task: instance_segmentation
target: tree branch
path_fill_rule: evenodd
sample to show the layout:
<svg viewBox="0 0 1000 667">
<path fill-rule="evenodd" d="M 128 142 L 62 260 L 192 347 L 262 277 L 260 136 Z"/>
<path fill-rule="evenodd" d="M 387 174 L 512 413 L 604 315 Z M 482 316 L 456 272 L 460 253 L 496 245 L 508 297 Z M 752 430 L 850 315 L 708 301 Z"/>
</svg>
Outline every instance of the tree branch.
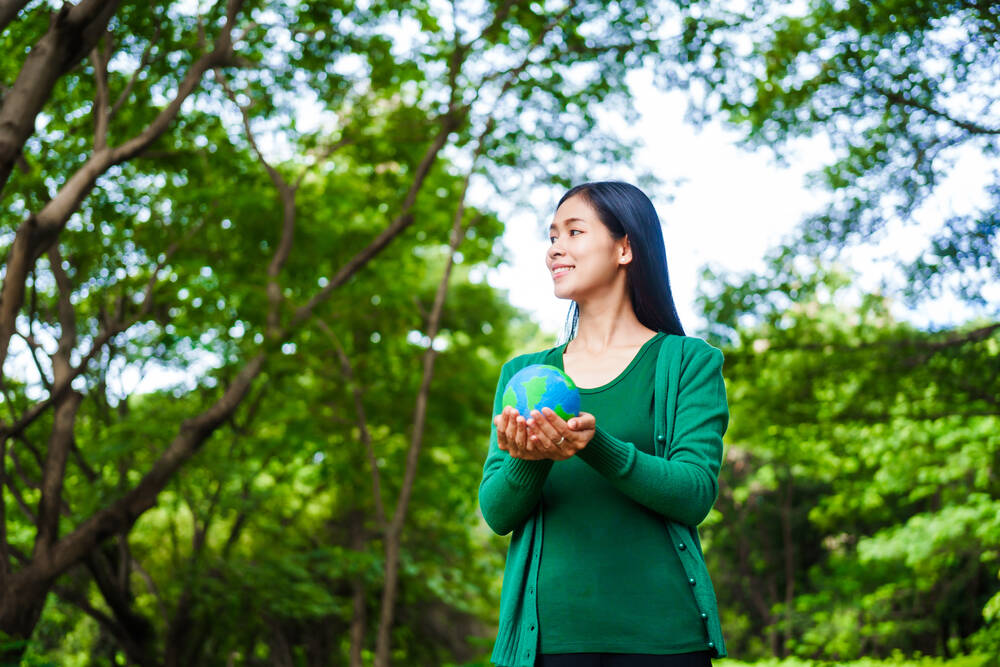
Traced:
<svg viewBox="0 0 1000 667">
<path fill-rule="evenodd" d="M 161 616 L 164 626 L 169 623 L 169 615 L 161 593 L 147 570 L 142 565 L 139 561 L 133 558 L 131 564 L 132 569 L 139 574 L 145 583 L 147 589 L 154 598 Z"/>
<path fill-rule="evenodd" d="M 7 479 L 6 466 L 8 437 L 0 437 L 0 591 L 7 587 L 7 579 L 11 570 L 10 553 L 8 538 L 8 533 L 6 503 L 6 494 L 4 490 L 7 485 Z"/>
<path fill-rule="evenodd" d="M 387 227 L 368 245 L 341 267 L 325 287 L 319 291 L 305 304 L 296 310 L 287 328 L 292 329 L 309 317 L 317 305 L 326 300 L 333 291 L 345 283 L 362 267 L 378 254 L 397 236 L 413 223 L 412 209 L 419 193 L 438 155 L 446 143 L 449 134 L 458 127 L 459 121 L 455 113 L 449 112 L 442 117 L 439 131 L 430 144 L 416 170 L 400 211 Z"/>
<path fill-rule="evenodd" d="M 39 375 L 41 384 L 47 392 L 51 393 L 52 386 L 38 358 L 37 353 L 41 349 L 31 331 L 27 336 L 18 331 L 16 335 L 22 339 L 29 348 L 29 355 L 32 360 L 36 370 Z M 33 323 L 29 318 L 29 327 Z"/>
<path fill-rule="evenodd" d="M 921 110 L 930 116 L 942 119 L 963 130 L 974 135 L 1000 135 L 1000 128 L 992 128 L 980 125 L 971 121 L 955 118 L 947 113 L 936 108 L 929 104 L 917 101 L 900 92 L 892 91 L 876 84 L 871 84 L 873 90 L 879 93 L 892 103 L 897 105 Z"/>
<path fill-rule="evenodd" d="M 139 76 L 149 63 L 152 50 L 160 35 L 160 28 L 158 25 L 151 39 L 145 48 L 140 60 L 138 67 L 134 70 L 124 88 L 109 110 L 108 115 L 109 122 L 115 116 L 127 100 L 131 93 Z"/>
<path fill-rule="evenodd" d="M 449 242 L 449 254 L 442 277 L 438 285 L 426 329 L 430 342 L 424 354 L 421 384 L 416 399 L 410 445 L 408 449 L 403 481 L 395 510 L 384 538 L 386 559 L 384 584 L 380 608 L 380 618 L 376 640 L 375 667 L 389 667 L 391 634 L 394 613 L 402 530 L 413 488 L 425 429 L 426 412 L 436 356 L 434 345 L 438 333 L 456 252 L 465 236 L 463 226 L 466 196 L 473 171 L 485 144 L 485 139 L 492 131 L 492 117 L 481 135 L 468 172 L 465 177 L 455 214 Z"/>
<path fill-rule="evenodd" d="M 58 12 L 52 13 L 48 30 L 29 52 L 13 85 L 4 97 L 4 102 L 0 110 L 0 193 L 8 181 L 14 164 L 20 154 L 24 144 L 34 131 L 36 117 L 50 96 L 57 80 L 76 65 L 93 48 L 117 8 L 118 0 L 82 0 L 77 4 L 64 3 Z M 3 3 L 8 15 L 12 9 L 20 10 L 24 3 L 16 0 Z"/>
<path fill-rule="evenodd" d="M 56 406 L 43 473 L 38 515 L 36 536 L 32 558 L 45 560 L 58 535 L 59 512 L 62 506 L 62 491 L 66 464 L 73 439 L 76 413 L 83 398 L 83 394 L 71 389 Z"/>
<path fill-rule="evenodd" d="M 179 432 L 141 480 L 120 499 L 100 510 L 55 544 L 50 558 L 44 561 L 33 561 L 30 573 L 25 573 L 25 578 L 32 577 L 50 578 L 58 575 L 80 560 L 105 537 L 122 532 L 132 525 L 139 516 L 155 504 L 158 494 L 182 465 L 201 448 L 214 431 L 231 416 L 247 392 L 253 379 L 261 372 L 267 355 L 261 351 L 248 362 L 219 399 L 199 415 L 183 422 Z"/>
<path fill-rule="evenodd" d="M 1000 329 L 1000 321 L 964 333 L 952 332 L 945 339 L 936 341 L 920 340 L 884 340 L 858 343 L 853 345 L 831 344 L 823 342 L 768 346 L 765 353 L 789 351 L 822 351 L 828 349 L 841 352 L 851 352 L 880 347 L 887 347 L 895 349 L 903 347 L 910 347 L 933 353 L 949 348 L 961 346 L 967 343 L 979 342 L 988 338 L 996 331 Z M 920 357 L 914 357 L 912 365 L 916 365 L 927 359 L 928 354 Z"/>
<path fill-rule="evenodd" d="M 29 348 L 30 355 L 38 373 L 41 383 L 47 392 L 51 392 L 51 383 L 41 365 L 37 352 L 40 347 L 35 341 L 34 332 L 35 316 L 38 311 L 37 296 L 37 273 L 33 267 L 31 274 L 32 280 L 30 303 L 28 315 L 28 337 L 21 336 Z"/>
<path fill-rule="evenodd" d="M 129 328 L 149 313 L 153 304 L 153 291 L 157 282 L 159 273 L 175 254 L 178 249 L 195 235 L 206 224 L 203 220 L 196 225 L 181 239 L 171 244 L 153 269 L 145 287 L 142 300 L 136 313 L 127 320 L 109 318 L 103 322 L 102 330 L 93 340 L 89 351 L 83 355 L 79 364 L 60 382 L 54 382 L 48 397 L 36 403 L 16 421 L 9 425 L 0 426 L 0 437 L 19 434 L 39 417 L 51 405 L 59 401 L 63 395 L 70 387 L 73 380 L 85 371 L 90 361 L 113 337 Z"/>
<path fill-rule="evenodd" d="M 95 88 L 95 101 L 92 114 L 94 119 L 94 147 L 95 151 L 103 149 L 107 146 L 107 139 L 109 119 L 108 65 L 111 55 L 112 33 L 109 31 L 105 31 L 103 48 L 96 44 L 90 53 L 90 60 L 94 70 Z"/>
<path fill-rule="evenodd" d="M 259 148 L 251 128 L 249 111 L 239 103 L 226 78 L 219 69 L 215 69 L 215 75 L 233 104 L 239 109 L 247 138 L 259 162 L 263 165 L 279 195 L 282 206 L 282 229 L 278 245 L 267 270 L 268 281 L 266 289 L 269 304 L 266 324 L 269 336 L 274 338 L 280 335 L 280 317 L 283 298 L 279 279 L 280 273 L 290 254 L 293 243 L 296 213 L 295 201 L 297 185 L 290 185 L 278 171 L 268 162 Z"/>
<path fill-rule="evenodd" d="M 0 0 L 0 32 L 1 34 L 16 17 L 19 12 L 31 1 L 29 0 Z"/>
<path fill-rule="evenodd" d="M 184 76 L 173 99 L 142 132 L 118 147 L 95 150 L 86 163 L 71 176 L 55 196 L 36 214 L 32 214 L 20 225 L 8 255 L 7 269 L 0 298 L 0 369 L 5 361 L 15 320 L 23 302 L 26 275 L 40 255 L 48 249 L 61 232 L 70 216 L 93 188 L 98 177 L 110 168 L 137 155 L 162 134 L 177 115 L 182 104 L 198 85 L 205 71 L 228 62 L 232 55 L 231 33 L 238 12 L 245 0 L 227 0 L 227 20 L 211 51 L 198 59 Z M 7 100 L 0 111 L 0 169 L 3 161 L 3 123 L 8 107 Z M 74 10 L 89 4 L 95 0 L 83 0 Z M 116 0 L 106 3 L 110 6 L 116 5 Z"/>
<path fill-rule="evenodd" d="M 8 488 L 22 512 L 32 524 L 37 524 L 37 516 L 28 505 L 14 483 L 14 480 L 8 475 L 6 478 L 6 484 Z M 15 470 L 26 486 L 37 488 L 37 484 L 32 484 L 21 467 L 20 462 L 12 450 L 10 456 L 15 465 Z"/>
</svg>

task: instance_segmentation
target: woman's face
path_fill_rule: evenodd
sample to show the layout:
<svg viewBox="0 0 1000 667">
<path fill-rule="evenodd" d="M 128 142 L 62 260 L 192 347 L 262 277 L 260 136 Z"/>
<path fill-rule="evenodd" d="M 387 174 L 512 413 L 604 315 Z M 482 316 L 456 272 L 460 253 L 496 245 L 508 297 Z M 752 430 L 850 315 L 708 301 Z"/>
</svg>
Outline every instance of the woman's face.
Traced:
<svg viewBox="0 0 1000 667">
<path fill-rule="evenodd" d="M 555 296 L 580 302 L 588 297 L 602 294 L 612 289 L 624 289 L 624 268 L 631 260 L 631 251 L 626 237 L 616 241 L 590 204 L 581 195 L 575 195 L 565 201 L 557 210 L 549 230 L 550 246 L 546 254 L 546 264 L 553 279 Z"/>
</svg>

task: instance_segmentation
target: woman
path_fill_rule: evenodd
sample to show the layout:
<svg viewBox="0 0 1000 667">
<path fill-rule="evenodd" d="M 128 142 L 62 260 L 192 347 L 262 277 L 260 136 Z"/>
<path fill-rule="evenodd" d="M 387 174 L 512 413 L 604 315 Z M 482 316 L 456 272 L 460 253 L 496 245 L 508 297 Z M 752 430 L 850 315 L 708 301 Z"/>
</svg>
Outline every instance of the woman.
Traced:
<svg viewBox="0 0 1000 667">
<path fill-rule="evenodd" d="M 572 300 L 565 344 L 512 359 L 503 366 L 496 392 L 490 446 L 480 487 L 480 505 L 485 520 L 498 535 L 513 532 L 505 566 L 498 633 L 491 660 L 499 666 L 588 667 L 700 667 L 725 654 L 714 593 L 704 562 L 696 526 L 706 517 L 716 499 L 725 432 L 729 417 L 722 372 L 722 352 L 699 339 L 684 336 L 670 292 L 662 234 L 654 206 L 638 188 L 622 182 L 595 182 L 574 187 L 561 198 L 552 223 L 546 261 L 558 297 Z M 537 363 L 561 367 L 581 389 L 581 413 L 567 422 L 547 408 L 525 419 L 512 408 L 503 409 L 502 394 L 509 379 L 522 367 Z"/>
</svg>

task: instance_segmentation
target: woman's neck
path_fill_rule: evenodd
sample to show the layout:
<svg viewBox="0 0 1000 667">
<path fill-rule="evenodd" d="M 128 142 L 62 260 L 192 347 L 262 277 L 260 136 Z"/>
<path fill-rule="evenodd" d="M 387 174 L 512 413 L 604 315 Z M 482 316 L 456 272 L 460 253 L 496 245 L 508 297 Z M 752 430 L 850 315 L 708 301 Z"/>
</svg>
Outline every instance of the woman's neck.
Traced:
<svg viewBox="0 0 1000 667">
<path fill-rule="evenodd" d="M 627 297 L 614 302 L 578 304 L 579 316 L 576 335 L 570 345 L 577 351 L 585 351 L 589 354 L 600 354 L 611 348 L 620 347 L 630 347 L 643 343 L 656 333 L 642 324 L 636 316 L 630 301 Z"/>
</svg>

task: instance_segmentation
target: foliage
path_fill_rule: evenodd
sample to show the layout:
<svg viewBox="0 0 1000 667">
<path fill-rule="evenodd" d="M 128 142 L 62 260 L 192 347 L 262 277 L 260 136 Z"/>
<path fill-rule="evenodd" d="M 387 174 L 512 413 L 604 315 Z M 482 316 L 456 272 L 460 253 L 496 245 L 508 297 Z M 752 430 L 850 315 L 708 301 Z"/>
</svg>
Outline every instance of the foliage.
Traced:
<svg viewBox="0 0 1000 667">
<path fill-rule="evenodd" d="M 909 659 L 898 655 L 896 657 L 884 660 L 865 658 L 849 661 L 839 661 L 833 663 L 795 658 L 781 659 L 767 659 L 754 662 L 745 662 L 729 659 L 725 659 L 713 662 L 721 667 L 748 667 L 752 665 L 756 667 L 822 667 L 833 664 L 849 667 L 988 667 L 992 662 L 992 656 L 985 655 L 972 655 L 946 659 L 929 656 L 917 657 Z"/>
<path fill-rule="evenodd" d="M 807 244 L 832 248 L 875 233 L 892 216 L 916 214 L 959 143 L 993 156 L 992 83 L 981 77 L 996 44 L 991 3 L 811 3 L 797 19 L 774 3 L 752 2 L 743 16 L 716 4 L 684 2 L 683 69 L 671 69 L 652 31 L 667 15 L 662 3 L 236 2 L 233 49 L 217 59 L 142 151 L 102 168 L 85 189 L 71 190 L 103 146 L 119 147 L 150 129 L 224 30 L 226 3 L 121 3 L 93 51 L 59 75 L 0 199 L 6 220 L 4 298 L 19 288 L 10 270 L 43 211 L 71 199 L 48 244 L 33 247 L 20 306 L 1 323 L 12 343 L 4 374 L 3 521 L 9 580 L 43 582 L 17 601 L 0 585 L 0 617 L 39 618 L 2 636 L 0 654 L 26 653 L 28 664 L 262 665 L 347 663 L 352 647 L 372 663 L 387 573 L 385 518 L 403 492 L 428 348 L 437 351 L 415 481 L 402 535 L 391 652 L 397 664 L 483 663 L 495 624 L 505 541 L 487 533 L 477 516 L 475 498 L 497 369 L 512 354 L 552 343 L 483 280 L 502 259 L 501 223 L 488 206 L 470 206 L 468 175 L 492 197 L 516 198 L 522 186 L 575 181 L 595 162 L 624 162 L 629 150 L 596 123 L 600 108 L 627 107 L 626 72 L 648 61 L 681 80 L 709 82 L 723 111 L 750 128 L 749 139 L 771 145 L 825 128 L 840 153 L 824 178 L 843 198 L 804 229 Z M 851 307 L 840 297 L 853 279 L 824 261 L 802 266 L 795 248 L 782 248 L 760 276 L 706 276 L 703 302 L 713 341 L 725 346 L 733 419 L 719 505 L 703 530 L 733 655 L 839 659 L 966 653 L 969 667 L 1000 649 L 997 399 L 998 328 L 988 320 L 947 332 L 923 332 L 890 319 L 887 295 L 870 295 Z M 994 205 L 948 221 L 930 253 L 910 268 L 915 285 L 939 285 L 955 272 L 972 301 L 981 277 L 996 276 Z M 59 478 L 53 551 L 103 516 L 92 547 L 50 577 L 34 554 L 45 475 Z M 0 83 L 8 96 L 26 55 L 51 26 L 53 3 L 32 1 L 1 35 Z M 438 333 L 430 335 L 435 292 L 451 259 L 455 261 Z M 151 477 L 159 480 L 146 505 L 122 504 Z M 79 370 L 69 393 L 54 391 L 55 374 Z M 177 451 L 170 444 L 198 429 L 200 441 Z M 942 33 L 946 27 L 969 37 L 964 51 Z M 455 219 L 461 224 L 456 254 L 447 244 Z M 934 79 L 926 63 L 954 64 Z M 951 108 L 965 94 L 979 107 Z M 69 429 L 56 426 L 71 405 Z"/>
<path fill-rule="evenodd" d="M 995 309 L 996 297 L 983 290 L 1000 280 L 998 247 L 1000 191 L 995 184 L 1000 133 L 1000 90 L 995 68 L 1000 34 L 1000 6 L 993 2 L 816 0 L 800 3 L 684 0 L 680 2 L 682 27 L 674 45 L 680 58 L 663 69 L 664 84 L 686 86 L 693 92 L 692 118 L 701 121 L 721 116 L 743 130 L 748 146 L 766 146 L 780 155 L 795 148 L 796 138 L 822 137 L 829 143 L 833 158 L 815 177 L 814 184 L 834 193 L 829 206 L 805 219 L 793 246 L 799 253 L 837 259 L 846 246 L 914 233 L 916 224 L 932 230 L 927 245 L 916 257 L 899 260 L 908 279 L 902 289 L 912 306 L 932 295 L 954 292 L 970 303 Z M 959 160 L 973 166 L 966 174 L 983 174 L 983 181 L 963 184 L 963 195 L 933 202 Z"/>
<path fill-rule="evenodd" d="M 596 123 L 599 109 L 627 102 L 626 72 L 659 53 L 648 27 L 659 23 L 661 8 L 627 0 L 611 3 L 267 2 L 233 1 L 123 4 L 86 29 L 51 14 L 51 2 L 30 2 L 0 35 L 5 110 L 30 97 L 39 107 L 20 106 L 33 128 L 2 191 L 6 252 L 0 337 L 4 369 L 2 479 L 4 557 L 0 567 L 0 627 L 45 660 L 172 665 L 346 661 L 353 644 L 369 662 L 380 624 L 390 626 L 396 662 L 438 664 L 482 650 L 495 604 L 499 549 L 476 546 L 475 489 L 481 464 L 481 435 L 498 369 L 517 343 L 537 334 L 482 278 L 502 260 L 501 223 L 490 210 L 467 202 L 470 177 L 495 196 L 515 197 L 520 186 L 574 181 L 592 162 L 621 160 L 627 148 Z M 424 442 L 402 533 L 398 593 L 381 598 L 390 574 L 388 520 L 407 488 L 408 452 L 419 437 Z M 96 36 L 94 49 L 75 62 L 46 61 L 45 34 L 64 29 L 63 43 Z M 30 53 L 54 77 L 51 91 L 18 76 Z M 453 257 L 455 264 L 440 322 L 431 325 L 436 291 Z M 424 426 L 418 423 L 423 363 L 434 358 Z M 55 509 L 47 519 L 35 510 L 47 500 Z M 446 244 L 457 219 L 456 253 Z M 395 624 L 379 618 L 384 609 L 396 610 Z M 73 391 L 57 390 L 68 373 Z M 56 557 L 35 558 L 39 545 Z M 23 147 L 4 143 L 4 156 Z"/>
<path fill-rule="evenodd" d="M 734 656 L 794 655 L 809 659 L 852 660 L 861 656 L 888 657 L 894 652 L 945 655 L 991 649 L 996 626 L 986 614 L 989 601 L 1000 589 L 1000 493 L 995 472 L 1000 450 L 997 394 L 991 390 L 1000 374 L 1000 325 L 976 322 L 946 333 L 927 333 L 890 319 L 885 304 L 871 297 L 862 308 L 844 306 L 839 296 L 848 284 L 841 276 L 816 271 L 796 286 L 795 299 L 779 284 L 773 303 L 792 302 L 781 314 L 777 306 L 754 327 L 738 331 L 739 344 L 726 350 L 726 371 L 732 416 L 717 515 L 704 532 Z"/>
</svg>

